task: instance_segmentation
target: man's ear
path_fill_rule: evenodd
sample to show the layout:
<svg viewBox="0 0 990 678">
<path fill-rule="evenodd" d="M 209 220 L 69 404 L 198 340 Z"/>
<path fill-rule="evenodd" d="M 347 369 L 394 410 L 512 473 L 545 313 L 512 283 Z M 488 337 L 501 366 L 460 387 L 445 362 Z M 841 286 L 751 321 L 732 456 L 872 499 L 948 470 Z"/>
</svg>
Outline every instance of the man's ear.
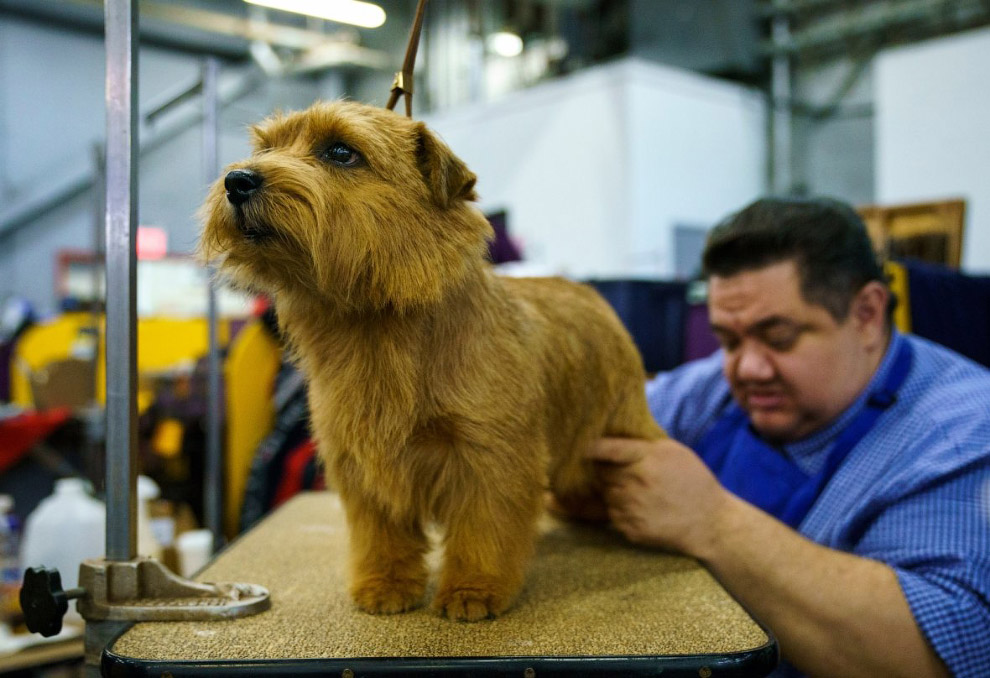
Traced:
<svg viewBox="0 0 990 678">
<path fill-rule="evenodd" d="M 476 176 L 445 144 L 421 122 L 417 126 L 417 163 L 435 203 L 442 207 L 449 206 L 458 200 L 477 200 L 474 190 Z"/>
<path fill-rule="evenodd" d="M 868 339 L 885 340 L 887 331 L 887 315 L 886 310 L 890 296 L 890 292 L 886 286 L 880 282 L 875 280 L 869 282 L 861 288 L 854 298 L 851 313 L 852 319 Z"/>
</svg>

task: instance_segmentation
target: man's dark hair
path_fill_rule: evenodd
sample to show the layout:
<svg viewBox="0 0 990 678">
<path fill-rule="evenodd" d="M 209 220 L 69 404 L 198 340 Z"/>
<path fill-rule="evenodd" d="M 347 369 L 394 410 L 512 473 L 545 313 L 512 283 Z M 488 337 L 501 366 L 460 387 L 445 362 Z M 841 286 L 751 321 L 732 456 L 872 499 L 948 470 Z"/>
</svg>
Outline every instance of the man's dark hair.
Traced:
<svg viewBox="0 0 990 678">
<path fill-rule="evenodd" d="M 864 223 L 852 208 L 845 204 L 831 199 L 786 199 L 766 198 L 758 200 L 716 225 L 709 234 L 703 256 L 703 272 L 706 279 L 713 275 L 724 277 L 790 260 L 795 260 L 801 280 L 801 293 L 806 302 L 823 306 L 839 323 L 847 318 L 853 298 L 868 282 L 876 280 L 886 285 L 886 278 L 875 254 Z M 895 304 L 890 303 L 887 310 L 888 323 Z"/>
</svg>

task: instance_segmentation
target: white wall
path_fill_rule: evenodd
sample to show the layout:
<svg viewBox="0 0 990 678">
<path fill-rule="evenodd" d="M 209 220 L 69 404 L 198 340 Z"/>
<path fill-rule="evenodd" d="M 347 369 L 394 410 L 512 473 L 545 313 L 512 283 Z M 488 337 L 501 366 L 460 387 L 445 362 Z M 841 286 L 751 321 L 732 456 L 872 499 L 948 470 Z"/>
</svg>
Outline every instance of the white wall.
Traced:
<svg viewBox="0 0 990 678">
<path fill-rule="evenodd" d="M 990 28 L 970 32 L 884 52 L 877 58 L 875 66 L 876 136 L 876 171 L 877 203 L 892 204 L 961 197 L 967 200 L 966 231 L 964 235 L 963 269 L 971 272 L 990 273 Z"/>
<path fill-rule="evenodd" d="M 793 96 L 802 103 L 792 116 L 792 175 L 795 189 L 809 195 L 833 197 L 855 205 L 873 204 L 875 200 L 874 125 L 872 109 L 874 99 L 873 64 L 861 64 L 862 56 L 852 53 L 840 58 L 801 64 L 793 70 Z M 810 110 L 821 111 L 837 104 L 838 108 L 828 115 L 810 114 Z M 837 93 L 843 93 L 837 103 Z"/>
<path fill-rule="evenodd" d="M 585 276 L 594 270 L 620 268 L 619 249 L 613 241 L 622 235 L 626 217 L 621 189 L 628 160 L 623 135 L 624 128 L 619 87 L 604 70 L 593 70 L 565 80 L 552 81 L 490 104 L 481 104 L 429 116 L 425 119 L 479 177 L 477 188 L 484 211 L 508 209 L 510 233 L 521 241 L 527 261 L 550 272 Z"/>
<path fill-rule="evenodd" d="M 709 226 L 766 192 L 766 109 L 762 95 L 742 87 L 682 71 L 634 61 L 624 68 L 624 80 L 629 94 L 626 114 L 628 123 L 626 143 L 629 149 L 628 190 L 630 239 L 624 262 L 632 273 L 670 277 L 674 272 L 672 228 L 677 224 Z"/>
<path fill-rule="evenodd" d="M 495 103 L 468 107 L 430 116 L 426 120 L 479 176 L 480 207 L 486 212 L 504 208 L 508 211 L 510 233 L 521 240 L 527 259 L 535 270 L 581 277 L 673 276 L 672 228 L 678 224 L 709 225 L 761 194 L 765 188 L 765 108 L 761 96 L 742 87 L 634 59 L 595 68 L 510 95 Z"/>
</svg>

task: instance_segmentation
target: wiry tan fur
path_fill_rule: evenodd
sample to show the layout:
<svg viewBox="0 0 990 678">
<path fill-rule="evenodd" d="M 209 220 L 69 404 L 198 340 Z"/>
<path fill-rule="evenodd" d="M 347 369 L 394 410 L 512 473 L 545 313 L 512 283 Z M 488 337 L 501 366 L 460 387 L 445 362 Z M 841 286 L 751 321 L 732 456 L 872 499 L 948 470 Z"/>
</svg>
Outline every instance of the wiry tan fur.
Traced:
<svg viewBox="0 0 990 678">
<path fill-rule="evenodd" d="M 475 176 L 425 125 L 385 110 L 348 102 L 319 103 L 304 112 L 275 116 L 254 129 L 255 152 L 249 159 L 226 168 L 255 170 L 263 179 L 262 187 L 238 209 L 227 200 L 222 177 L 207 198 L 201 250 L 235 280 L 273 296 L 281 326 L 308 381 L 313 430 L 322 459 L 345 505 L 351 532 L 352 596 L 359 607 L 373 613 L 397 613 L 420 605 L 427 581 L 425 524 L 433 520 L 444 529 L 444 557 L 433 608 L 453 619 L 475 620 L 503 612 L 521 589 L 546 486 L 553 490 L 563 506 L 580 511 L 598 500 L 593 468 L 580 457 L 590 443 L 601 435 L 655 438 L 664 436 L 647 411 L 641 358 L 613 311 L 591 288 L 559 279 L 514 279 L 495 276 L 483 255 L 492 230 L 473 204 Z M 320 154 L 339 141 L 360 152 L 362 161 L 353 167 L 340 167 Z M 261 240 L 244 237 L 255 228 L 269 235 Z"/>
</svg>

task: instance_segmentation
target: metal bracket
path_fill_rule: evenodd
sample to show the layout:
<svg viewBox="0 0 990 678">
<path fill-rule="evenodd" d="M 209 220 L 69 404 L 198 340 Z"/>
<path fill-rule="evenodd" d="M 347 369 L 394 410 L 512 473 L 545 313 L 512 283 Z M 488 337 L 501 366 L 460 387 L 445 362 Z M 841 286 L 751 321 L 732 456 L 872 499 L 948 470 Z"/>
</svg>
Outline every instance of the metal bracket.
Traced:
<svg viewBox="0 0 990 678">
<path fill-rule="evenodd" d="M 408 93 L 413 94 L 413 83 L 411 78 L 406 78 L 405 74 L 401 71 L 395 73 L 391 90 L 394 91 L 398 90 L 400 94 Z"/>
<path fill-rule="evenodd" d="M 179 577 L 154 558 L 140 557 L 129 561 L 86 560 L 80 566 L 79 584 L 86 592 L 77 603 L 78 612 L 87 620 L 168 621 L 193 621 L 237 618 L 262 612 L 270 608 L 270 597 L 267 588 L 247 583 L 199 583 Z"/>
<path fill-rule="evenodd" d="M 77 609 L 89 626 L 106 622 L 155 621 L 198 621 L 231 619 L 259 613 L 270 608 L 270 596 L 267 588 L 247 583 L 198 583 L 179 577 L 154 558 L 140 557 L 128 561 L 86 560 L 80 565 L 79 578 L 80 586 L 66 591 L 62 589 L 60 573 L 56 570 L 40 567 L 26 570 L 20 600 L 29 630 L 50 637 L 60 632 L 69 600 L 78 598 Z"/>
</svg>

